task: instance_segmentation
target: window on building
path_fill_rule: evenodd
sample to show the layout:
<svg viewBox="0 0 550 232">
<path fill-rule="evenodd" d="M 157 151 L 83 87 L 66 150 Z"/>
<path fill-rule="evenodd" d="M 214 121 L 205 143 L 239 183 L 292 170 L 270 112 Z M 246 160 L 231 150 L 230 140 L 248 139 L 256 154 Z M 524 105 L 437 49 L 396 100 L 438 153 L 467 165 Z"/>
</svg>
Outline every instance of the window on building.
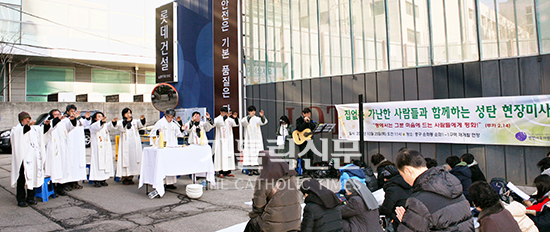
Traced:
<svg viewBox="0 0 550 232">
<path fill-rule="evenodd" d="M 374 15 L 383 15 L 385 12 L 384 6 L 384 2 L 382 1 L 375 1 L 374 4 L 373 9 Z"/>
<path fill-rule="evenodd" d="M 408 42 L 415 43 L 415 34 L 414 30 L 408 29 L 407 30 L 407 38 Z"/>
<path fill-rule="evenodd" d="M 414 17 L 418 18 L 420 17 L 419 12 L 419 6 L 415 5 L 414 8 L 414 13 L 413 10 L 413 4 L 410 2 L 406 2 L 406 13 L 411 16 L 416 16 Z"/>
<path fill-rule="evenodd" d="M 539 21 L 538 24 L 538 30 L 540 46 L 541 46 L 540 51 L 542 53 L 550 53 L 550 27 L 547 25 L 550 25 L 550 0 L 538 0 L 537 3 L 537 17 Z"/>
<path fill-rule="evenodd" d="M 145 72 L 145 84 L 154 84 L 152 85 L 156 84 L 156 73 L 154 72 Z"/>
<path fill-rule="evenodd" d="M 406 13 L 411 16 L 413 16 L 413 4 L 409 2 L 406 2 Z"/>
<path fill-rule="evenodd" d="M 21 24 L 21 14 L 19 11 L 21 10 L 20 1 L 0 1 L 3 4 L 0 7 L 0 41 L 5 42 L 20 42 L 21 38 L 21 32 L 20 34 Z M 12 5 L 17 3 L 19 5 Z"/>
<path fill-rule="evenodd" d="M 47 102 L 47 95 L 59 92 L 74 92 L 74 68 L 53 67 L 31 66 L 27 66 L 26 78 L 26 98 L 27 102 Z"/>
<path fill-rule="evenodd" d="M 92 88 L 93 92 L 105 94 L 131 93 L 132 93 L 132 80 L 130 71 L 120 71 L 110 70 L 92 69 Z"/>
</svg>

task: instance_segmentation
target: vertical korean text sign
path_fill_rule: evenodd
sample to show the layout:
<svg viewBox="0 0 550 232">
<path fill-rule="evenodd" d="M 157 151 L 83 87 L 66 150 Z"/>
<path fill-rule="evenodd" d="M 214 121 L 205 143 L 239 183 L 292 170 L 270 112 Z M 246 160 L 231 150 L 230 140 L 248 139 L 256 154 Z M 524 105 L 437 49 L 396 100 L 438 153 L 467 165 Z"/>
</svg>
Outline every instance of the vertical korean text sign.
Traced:
<svg viewBox="0 0 550 232">
<path fill-rule="evenodd" d="M 493 97 L 438 100 L 407 101 L 376 103 L 364 103 L 364 141 L 403 142 L 434 143 L 484 144 L 505 145 L 542 146 L 550 146 L 550 95 L 539 95 L 535 96 Z M 339 139 L 359 140 L 359 121 L 358 104 L 335 105 L 338 111 Z"/>
<path fill-rule="evenodd" d="M 234 112 L 238 112 L 239 102 L 239 59 L 238 14 L 238 0 L 213 0 L 213 27 L 214 49 L 214 98 L 215 112 L 219 112 L 222 107 L 226 107 Z"/>
<path fill-rule="evenodd" d="M 155 20 L 156 28 L 156 60 L 155 64 L 156 68 L 156 83 L 174 82 L 178 82 L 177 72 L 178 74 L 177 49 L 177 40 L 175 36 L 177 35 L 177 2 L 172 2 L 156 8 L 156 22 Z"/>
</svg>

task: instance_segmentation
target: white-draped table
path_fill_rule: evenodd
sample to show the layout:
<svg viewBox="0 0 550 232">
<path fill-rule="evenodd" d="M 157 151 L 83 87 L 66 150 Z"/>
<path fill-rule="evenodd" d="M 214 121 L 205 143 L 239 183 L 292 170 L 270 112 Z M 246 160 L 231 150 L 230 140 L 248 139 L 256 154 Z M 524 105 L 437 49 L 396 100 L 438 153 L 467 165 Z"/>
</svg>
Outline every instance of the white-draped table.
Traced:
<svg viewBox="0 0 550 232">
<path fill-rule="evenodd" d="M 163 196 L 165 192 L 164 185 L 164 180 L 166 176 L 172 176 L 193 174 L 200 173 L 206 173 L 206 180 L 215 186 L 215 173 L 212 158 L 212 151 L 210 145 L 190 145 L 190 146 L 178 148 L 167 148 L 147 147 L 143 149 L 143 153 L 141 161 L 141 168 L 139 184 L 139 189 L 145 184 L 150 184 L 157 191 L 160 196 Z"/>
</svg>

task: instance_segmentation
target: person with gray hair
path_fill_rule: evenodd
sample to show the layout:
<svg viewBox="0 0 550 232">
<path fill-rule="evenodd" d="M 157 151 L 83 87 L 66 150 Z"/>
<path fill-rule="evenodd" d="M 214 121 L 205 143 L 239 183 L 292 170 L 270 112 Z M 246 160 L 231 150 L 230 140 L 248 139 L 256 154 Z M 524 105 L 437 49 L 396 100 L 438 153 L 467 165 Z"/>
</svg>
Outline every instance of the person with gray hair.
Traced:
<svg viewBox="0 0 550 232">
<path fill-rule="evenodd" d="M 172 146 L 174 147 L 178 145 L 178 141 L 177 137 L 183 137 L 183 129 L 180 123 L 174 121 L 175 116 L 176 118 L 176 113 L 174 109 L 167 109 L 164 113 L 164 117 L 156 122 L 153 128 L 150 133 L 150 137 L 152 142 L 154 142 L 153 139 L 155 135 L 158 139 L 160 132 L 163 132 L 163 141 L 158 142 L 166 142 L 166 146 Z M 167 190 L 168 189 L 175 189 L 178 188 L 174 185 L 177 181 L 176 176 L 167 176 L 165 180 Z M 177 121 L 181 122 L 181 119 L 178 115 Z"/>
</svg>

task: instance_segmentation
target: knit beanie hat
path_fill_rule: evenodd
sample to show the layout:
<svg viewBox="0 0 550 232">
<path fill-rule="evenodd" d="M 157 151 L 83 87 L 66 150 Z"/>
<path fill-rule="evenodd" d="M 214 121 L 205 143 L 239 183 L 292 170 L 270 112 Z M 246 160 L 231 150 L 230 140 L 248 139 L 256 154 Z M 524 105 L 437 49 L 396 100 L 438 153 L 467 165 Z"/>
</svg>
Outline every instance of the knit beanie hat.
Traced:
<svg viewBox="0 0 550 232">
<path fill-rule="evenodd" d="M 20 122 L 24 119 L 27 118 L 31 118 L 30 114 L 26 112 L 22 111 L 24 112 L 19 113 L 18 118 L 19 118 L 19 122 Z"/>
</svg>

